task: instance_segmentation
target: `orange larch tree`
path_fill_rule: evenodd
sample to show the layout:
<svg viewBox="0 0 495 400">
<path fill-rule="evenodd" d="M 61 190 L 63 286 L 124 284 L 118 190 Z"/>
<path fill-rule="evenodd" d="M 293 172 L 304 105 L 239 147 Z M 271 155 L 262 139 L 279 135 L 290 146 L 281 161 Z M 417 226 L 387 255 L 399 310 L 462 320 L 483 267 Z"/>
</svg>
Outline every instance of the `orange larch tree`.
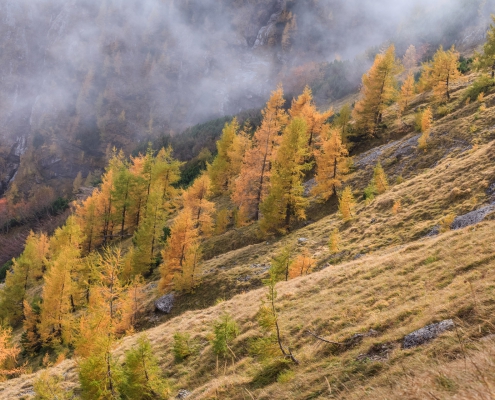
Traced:
<svg viewBox="0 0 495 400">
<path fill-rule="evenodd" d="M 234 203 L 247 214 L 254 216 L 255 221 L 259 219 L 259 207 L 267 195 L 270 187 L 271 166 L 275 157 L 276 149 L 280 141 L 280 134 L 288 121 L 288 116 L 283 107 L 285 103 L 283 95 L 283 90 L 280 86 L 272 95 L 267 104 L 266 108 L 262 111 L 263 119 L 262 123 L 259 129 L 255 132 L 252 143 L 252 147 L 246 151 L 241 169 L 240 174 L 235 183 L 235 190 L 232 196 Z"/>
<path fill-rule="evenodd" d="M 344 175 L 349 171 L 348 162 L 348 152 L 346 148 L 342 143 L 341 134 L 339 129 L 332 129 L 327 127 L 322 139 L 321 147 L 316 154 L 316 175 L 315 177 L 316 185 L 313 190 L 313 195 L 320 196 L 323 201 L 328 200 L 331 196 L 337 194 L 337 189 L 340 189 L 344 180 Z"/>
</svg>

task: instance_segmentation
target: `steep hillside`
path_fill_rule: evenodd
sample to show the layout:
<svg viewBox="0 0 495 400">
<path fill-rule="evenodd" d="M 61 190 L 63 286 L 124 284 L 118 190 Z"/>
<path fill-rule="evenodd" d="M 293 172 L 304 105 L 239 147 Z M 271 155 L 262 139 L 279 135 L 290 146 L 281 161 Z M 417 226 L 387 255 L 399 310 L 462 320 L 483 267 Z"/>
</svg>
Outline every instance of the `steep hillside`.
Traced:
<svg viewBox="0 0 495 400">
<path fill-rule="evenodd" d="M 157 297 L 155 274 L 146 285 L 145 309 L 138 325 L 149 338 L 162 370 L 171 387 L 170 398 L 188 393 L 191 399 L 357 399 L 440 398 L 491 399 L 494 391 L 494 308 L 495 172 L 495 92 L 492 84 L 486 86 L 484 97 L 473 91 L 480 74 L 466 75 L 454 86 L 448 106 L 436 107 L 431 91 L 414 96 L 400 122 L 396 116 L 396 105 L 389 106 L 383 114 L 384 131 L 366 146 L 377 146 L 356 156 L 346 182 L 353 190 L 358 202 L 352 220 L 345 221 L 339 216 L 336 201 L 320 204 L 312 196 L 307 219 L 283 237 L 277 235 L 261 240 L 255 223 L 212 236 L 205 243 L 202 283 L 191 293 L 177 294 L 171 315 L 155 313 L 153 302 Z M 291 352 L 297 363 L 285 361 L 278 349 L 273 353 L 258 352 L 261 339 L 270 337 L 262 325 L 260 307 L 269 300 L 267 287 L 262 287 L 270 266 L 288 244 L 295 254 L 307 253 L 314 261 L 311 274 L 276 284 L 277 297 L 274 302 L 282 345 Z M 30 359 L 30 368 L 37 369 L 56 363 L 48 372 L 62 377 L 60 387 L 79 389 L 77 363 L 54 353 Z M 226 356 L 214 354 L 214 325 L 227 312 L 237 323 L 239 331 L 229 344 Z M 40 377 L 40 373 L 25 375 L 0 384 L 0 398 L 33 396 L 33 383 Z M 419 111 L 434 106 L 435 118 L 426 149 L 420 148 L 414 122 Z M 363 195 L 378 161 L 383 166 L 391 186 L 385 193 L 364 199 Z M 438 321 L 447 329 L 424 344 L 405 336 Z M 122 361 L 126 351 L 136 347 L 140 332 L 121 339 L 115 346 L 114 354 Z M 177 334 L 190 335 L 179 351 L 187 350 L 183 360 L 177 358 Z M 340 234 L 338 251 L 329 251 L 329 238 L 336 229 Z M 213 199 L 218 208 L 230 205 L 225 195 Z M 308 189 L 315 183 L 310 179 L 305 184 Z"/>
</svg>

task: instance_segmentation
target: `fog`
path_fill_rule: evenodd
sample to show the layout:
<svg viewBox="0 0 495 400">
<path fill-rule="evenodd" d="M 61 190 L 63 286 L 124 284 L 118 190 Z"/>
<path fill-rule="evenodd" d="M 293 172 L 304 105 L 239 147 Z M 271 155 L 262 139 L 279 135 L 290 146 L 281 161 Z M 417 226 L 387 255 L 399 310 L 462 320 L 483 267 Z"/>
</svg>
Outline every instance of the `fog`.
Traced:
<svg viewBox="0 0 495 400">
<path fill-rule="evenodd" d="M 369 63 L 371 58 L 362 56 L 370 49 L 395 40 L 400 54 L 410 44 L 461 44 L 481 39 L 494 1 L 470 0 L 225 0 L 5 0 L 0 3 L 0 33 L 2 37 L 0 59 L 0 139 L 7 143 L 11 138 L 41 136 L 45 144 L 61 138 L 78 143 L 89 152 L 109 142 L 128 149 L 136 140 L 167 133 L 176 134 L 189 125 L 222 115 L 234 114 L 244 109 L 261 107 L 279 81 L 290 84 L 295 68 L 310 62 L 331 62 L 336 58 L 352 60 L 359 56 Z"/>
</svg>

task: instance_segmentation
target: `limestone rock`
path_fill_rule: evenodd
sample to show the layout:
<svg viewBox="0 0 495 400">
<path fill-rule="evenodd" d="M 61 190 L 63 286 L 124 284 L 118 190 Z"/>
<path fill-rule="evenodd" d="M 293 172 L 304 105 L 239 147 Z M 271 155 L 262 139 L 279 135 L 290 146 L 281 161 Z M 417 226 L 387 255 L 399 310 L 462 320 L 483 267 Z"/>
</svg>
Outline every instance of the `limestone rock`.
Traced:
<svg viewBox="0 0 495 400">
<path fill-rule="evenodd" d="M 168 294 L 163 296 L 157 300 L 155 302 L 155 309 L 158 311 L 168 314 L 170 314 L 175 302 L 175 295 L 174 293 L 170 293 Z"/>
<path fill-rule="evenodd" d="M 419 346 L 428 342 L 436 338 L 440 334 L 444 332 L 449 330 L 454 329 L 455 325 L 452 319 L 448 319 L 450 320 L 445 320 L 438 323 L 432 324 L 420 329 L 405 336 L 403 343 L 403 348 L 407 349 Z"/>
<path fill-rule="evenodd" d="M 468 226 L 474 225 L 484 220 L 485 218 L 490 212 L 495 211 L 495 203 L 487 206 L 480 208 L 462 216 L 457 216 L 451 226 L 453 230 L 461 229 Z"/>
</svg>

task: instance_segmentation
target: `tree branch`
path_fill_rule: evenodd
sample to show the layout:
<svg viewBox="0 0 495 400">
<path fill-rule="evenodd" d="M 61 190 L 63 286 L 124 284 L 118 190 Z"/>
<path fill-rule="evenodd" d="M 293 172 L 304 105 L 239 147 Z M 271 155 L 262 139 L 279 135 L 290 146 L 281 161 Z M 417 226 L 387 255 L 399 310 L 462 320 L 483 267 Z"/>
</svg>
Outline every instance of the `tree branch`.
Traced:
<svg viewBox="0 0 495 400">
<path fill-rule="evenodd" d="M 342 346 L 344 345 L 342 343 L 330 341 L 319 336 L 312 332 L 308 330 L 306 332 L 310 335 L 319 340 L 326 343 L 331 344 Z"/>
</svg>

